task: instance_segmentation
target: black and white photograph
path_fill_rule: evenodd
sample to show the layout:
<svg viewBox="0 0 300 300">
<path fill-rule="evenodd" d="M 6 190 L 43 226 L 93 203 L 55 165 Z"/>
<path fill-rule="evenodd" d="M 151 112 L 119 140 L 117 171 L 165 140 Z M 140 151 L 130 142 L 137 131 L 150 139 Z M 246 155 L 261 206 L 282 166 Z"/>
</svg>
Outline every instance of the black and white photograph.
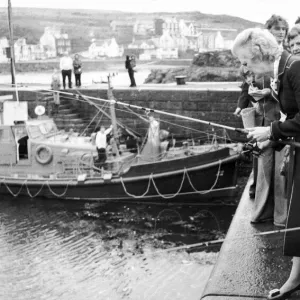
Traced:
<svg viewBox="0 0 300 300">
<path fill-rule="evenodd" d="M 255 0 L 245 3 L 235 0 L 187 1 L 154 0 L 108 1 L 0 0 L 0 300 L 171 300 L 300 299 L 300 8 L 297 0 Z"/>
</svg>

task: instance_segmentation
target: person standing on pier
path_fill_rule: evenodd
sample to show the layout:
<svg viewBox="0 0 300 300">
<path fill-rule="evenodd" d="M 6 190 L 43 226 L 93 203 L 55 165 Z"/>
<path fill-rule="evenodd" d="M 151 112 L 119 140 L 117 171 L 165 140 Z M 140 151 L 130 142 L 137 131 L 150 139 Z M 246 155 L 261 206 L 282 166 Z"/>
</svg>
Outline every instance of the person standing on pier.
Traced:
<svg viewBox="0 0 300 300">
<path fill-rule="evenodd" d="M 66 87 L 66 77 L 68 77 L 68 84 L 69 88 L 72 88 L 72 80 L 71 78 L 73 66 L 73 61 L 71 57 L 69 56 L 68 52 L 65 52 L 63 57 L 60 60 L 60 69 L 62 74 L 63 84 L 64 90 Z"/>
<path fill-rule="evenodd" d="M 136 72 L 135 68 L 136 66 L 136 64 L 134 56 L 131 56 L 131 57 L 128 55 L 126 56 L 125 67 L 128 71 L 129 76 L 131 84 L 130 83 L 130 87 L 136 87 L 136 84 L 134 76 L 134 72 Z"/>
<path fill-rule="evenodd" d="M 73 67 L 75 78 L 75 83 L 76 87 L 81 87 L 81 81 L 82 67 L 82 63 L 80 59 L 78 54 L 75 54 L 74 60 L 73 63 Z"/>
<path fill-rule="evenodd" d="M 274 217 L 274 222 L 278 223 L 278 218 L 281 224 L 281 219 L 274 215 L 273 189 L 274 163 L 274 150 L 271 146 L 270 142 L 258 143 L 258 146 L 263 150 L 263 155 L 253 158 L 253 184 L 250 186 L 249 193 L 250 198 L 253 194 L 254 202 L 251 220 L 252 224 L 264 222 L 269 220 L 273 220 L 273 215 Z M 238 113 L 249 105 L 251 101 L 255 109 L 255 126 L 269 126 L 272 121 L 279 120 L 280 114 L 279 103 L 271 97 L 270 80 L 269 76 L 263 76 L 259 79 L 255 79 L 255 75 L 245 66 L 241 66 L 241 75 L 245 78 L 245 82 L 243 83 L 242 92 L 238 102 L 238 107 L 234 113 Z"/>
<path fill-rule="evenodd" d="M 248 128 L 249 133 L 247 137 L 255 140 L 259 142 L 267 141 L 269 139 L 279 146 L 278 141 L 290 138 L 295 139 L 296 142 L 300 142 L 300 56 L 293 56 L 279 46 L 275 38 L 269 31 L 257 28 L 251 28 L 243 31 L 237 36 L 233 44 L 232 51 L 233 55 L 239 58 L 241 63 L 257 74 L 269 74 L 274 77 L 276 84 L 273 88 L 277 93 L 275 94 L 280 104 L 281 109 L 287 116 L 285 120 L 272 122 L 270 126 L 260 127 Z M 281 288 L 270 291 L 267 299 L 286 299 L 299 289 L 300 291 L 300 238 L 299 231 L 291 231 L 285 233 L 284 246 L 284 255 L 293 256 L 293 263 L 290 275 L 288 279 Z M 294 147 L 293 151 L 290 151 L 289 175 L 289 179 L 292 183 L 292 188 L 288 194 L 290 203 L 286 227 L 287 229 L 300 227 L 300 220 L 299 215 L 300 207 L 300 203 L 299 199 L 300 195 L 300 148 Z"/>
<path fill-rule="evenodd" d="M 283 166 L 286 162 L 287 157 L 291 146 L 286 146 L 280 151 L 274 151 L 274 168 L 273 172 L 274 198 L 274 225 L 281 227 L 285 227 L 287 216 L 288 209 L 287 188 L 287 175 L 283 169 Z M 283 17 L 274 14 L 267 20 L 265 24 L 265 28 L 269 30 L 275 38 L 281 50 L 287 50 L 287 42 L 286 40 L 288 32 L 289 26 L 287 21 Z M 277 93 L 274 87 L 276 84 L 276 76 L 275 72 L 271 79 L 272 94 L 275 100 L 277 99 Z M 283 121 L 287 116 L 281 112 L 281 121 Z"/>
</svg>

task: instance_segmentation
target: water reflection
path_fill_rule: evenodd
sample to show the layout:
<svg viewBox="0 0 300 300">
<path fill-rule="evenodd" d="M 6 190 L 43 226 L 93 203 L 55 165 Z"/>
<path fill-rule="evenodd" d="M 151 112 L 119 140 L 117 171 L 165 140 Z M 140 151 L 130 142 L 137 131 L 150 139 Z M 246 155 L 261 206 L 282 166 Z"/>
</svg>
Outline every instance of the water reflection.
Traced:
<svg viewBox="0 0 300 300">
<path fill-rule="evenodd" d="M 0 299 L 105 299 L 199 299 L 217 256 L 217 248 L 206 252 L 201 249 L 194 249 L 190 251 L 160 252 L 156 254 L 157 250 L 223 237 L 235 210 L 235 206 L 223 207 L 163 206 L 128 204 L 105 204 L 36 199 L 18 199 L 6 198 L 1 200 L 0 223 Z"/>
</svg>

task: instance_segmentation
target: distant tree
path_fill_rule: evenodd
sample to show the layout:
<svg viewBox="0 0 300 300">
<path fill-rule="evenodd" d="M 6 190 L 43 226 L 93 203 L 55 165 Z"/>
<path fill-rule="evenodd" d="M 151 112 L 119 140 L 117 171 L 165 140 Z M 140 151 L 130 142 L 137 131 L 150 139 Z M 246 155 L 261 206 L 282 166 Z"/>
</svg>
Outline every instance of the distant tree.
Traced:
<svg viewBox="0 0 300 300">
<path fill-rule="evenodd" d="M 298 17 L 295 23 L 296 24 L 300 24 L 300 17 Z"/>
</svg>

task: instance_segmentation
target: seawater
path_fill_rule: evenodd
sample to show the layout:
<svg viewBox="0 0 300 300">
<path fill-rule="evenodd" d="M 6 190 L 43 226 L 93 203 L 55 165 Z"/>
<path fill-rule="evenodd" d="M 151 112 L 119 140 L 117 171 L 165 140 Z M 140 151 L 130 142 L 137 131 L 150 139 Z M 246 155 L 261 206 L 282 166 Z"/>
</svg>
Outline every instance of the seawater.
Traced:
<svg viewBox="0 0 300 300">
<path fill-rule="evenodd" d="M 73 202 L 56 199 L 47 200 L 40 198 L 14 198 L 1 195 L 0 222 L 0 300 L 42 300 L 59 299 L 86 300 L 99 299 L 108 300 L 131 299 L 142 300 L 175 299 L 188 300 L 199 299 L 217 258 L 219 248 L 199 248 L 167 252 L 168 248 L 220 238 L 224 236 L 236 207 L 232 206 L 192 206 L 178 205 L 174 206 L 134 203 L 129 204 Z"/>
</svg>

